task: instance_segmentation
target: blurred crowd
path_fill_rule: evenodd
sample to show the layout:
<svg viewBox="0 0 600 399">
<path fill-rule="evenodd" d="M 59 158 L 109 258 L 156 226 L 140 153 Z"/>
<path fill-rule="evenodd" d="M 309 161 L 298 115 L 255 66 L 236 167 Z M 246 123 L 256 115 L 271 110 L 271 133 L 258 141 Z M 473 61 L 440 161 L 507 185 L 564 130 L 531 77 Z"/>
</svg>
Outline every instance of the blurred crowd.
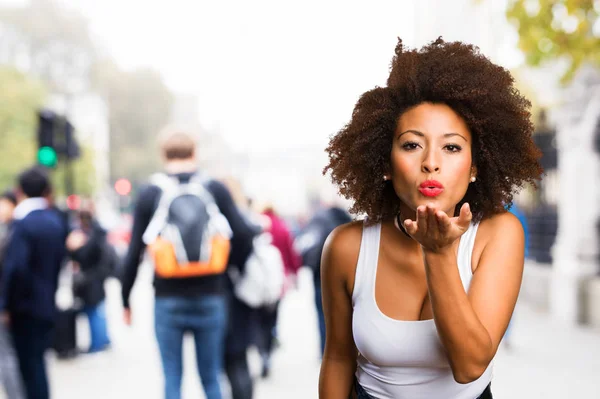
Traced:
<svg viewBox="0 0 600 399">
<path fill-rule="evenodd" d="M 319 320 L 322 354 L 325 333 L 320 286 L 320 258 L 325 241 L 332 230 L 352 219 L 340 203 L 322 201 L 314 206 L 311 217 L 305 220 L 285 218 L 270 203 L 253 201 L 244 194 L 233 180 L 217 180 L 197 168 L 195 139 L 185 131 L 171 130 L 163 132 L 160 144 L 165 172 L 153 175 L 137 194 L 127 231 L 108 231 L 99 223 L 93 199 L 82 199 L 75 210 L 65 210 L 56 205 L 50 176 L 46 167 L 34 166 L 21 172 L 12 187 L 8 187 L 0 198 L 0 265 L 1 269 L 0 308 L 2 319 L 0 326 L 0 378 L 8 398 L 49 398 L 50 394 L 45 352 L 52 349 L 59 359 L 69 359 L 112 349 L 105 308 L 105 280 L 114 278 L 121 282 L 125 324 L 131 324 L 137 314 L 128 301 L 141 265 L 148 256 L 154 267 L 154 327 L 164 375 L 164 396 L 169 399 L 180 398 L 183 371 L 182 348 L 184 334 L 191 334 L 195 341 L 197 367 L 206 397 L 212 399 L 223 398 L 221 373 L 226 374 L 232 399 L 249 399 L 253 397 L 253 381 L 247 361 L 248 348 L 255 347 L 260 354 L 263 378 L 270 377 L 272 352 L 279 346 L 277 327 L 280 302 L 289 291 L 295 289 L 298 270 L 303 266 L 313 270 L 315 292 L 314 301 Z M 89 348 L 78 348 L 77 318 L 83 314 L 89 322 Z M 56 294 L 66 276 L 71 301 L 61 302 Z M 126 248 L 119 248 L 115 240 L 128 242 Z"/>
</svg>

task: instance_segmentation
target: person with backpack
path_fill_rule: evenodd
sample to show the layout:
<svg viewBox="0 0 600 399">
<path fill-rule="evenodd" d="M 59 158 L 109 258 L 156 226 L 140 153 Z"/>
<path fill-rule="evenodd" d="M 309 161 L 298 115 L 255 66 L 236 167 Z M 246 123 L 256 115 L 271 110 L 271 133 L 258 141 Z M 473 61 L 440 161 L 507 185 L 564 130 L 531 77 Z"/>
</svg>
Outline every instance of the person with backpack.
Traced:
<svg viewBox="0 0 600 399">
<path fill-rule="evenodd" d="M 227 281 L 225 275 L 228 265 L 236 265 L 242 269 L 252 249 L 252 241 L 255 231 L 240 214 L 227 189 L 222 183 L 207 177 L 198 170 L 195 140 L 189 133 L 171 129 L 163 134 L 160 145 L 166 173 L 154 175 L 149 184 L 141 189 L 135 203 L 134 218 L 130 245 L 123 265 L 122 290 L 125 323 L 131 325 L 132 315 L 129 300 L 144 250 L 147 246 L 155 267 L 155 330 L 163 366 L 166 399 L 177 399 L 181 398 L 182 362 L 183 333 L 191 332 L 195 340 L 197 366 L 207 399 L 222 399 L 219 380 L 224 354 L 224 340 L 228 318 Z"/>
</svg>

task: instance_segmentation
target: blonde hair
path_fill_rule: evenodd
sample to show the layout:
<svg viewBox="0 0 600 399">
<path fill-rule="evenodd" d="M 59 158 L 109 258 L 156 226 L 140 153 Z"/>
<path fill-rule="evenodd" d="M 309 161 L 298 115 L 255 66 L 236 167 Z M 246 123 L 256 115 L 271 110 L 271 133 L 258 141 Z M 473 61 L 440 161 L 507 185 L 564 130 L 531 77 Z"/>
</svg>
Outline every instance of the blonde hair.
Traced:
<svg viewBox="0 0 600 399">
<path fill-rule="evenodd" d="M 188 159 L 194 156 L 195 154 L 196 143 L 195 138 L 192 134 L 182 129 L 169 127 L 164 129 L 159 136 L 159 141 L 160 149 L 164 158 L 168 161 L 171 160 L 177 160 Z"/>
</svg>

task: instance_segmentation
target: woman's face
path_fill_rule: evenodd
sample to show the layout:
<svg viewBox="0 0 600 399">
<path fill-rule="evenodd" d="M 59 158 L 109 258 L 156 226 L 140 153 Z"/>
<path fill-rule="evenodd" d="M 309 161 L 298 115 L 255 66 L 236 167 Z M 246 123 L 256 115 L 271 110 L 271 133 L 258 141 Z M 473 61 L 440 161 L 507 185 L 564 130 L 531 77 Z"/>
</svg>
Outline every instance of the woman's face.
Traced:
<svg viewBox="0 0 600 399">
<path fill-rule="evenodd" d="M 417 207 L 421 205 L 432 204 L 452 217 L 456 206 L 463 198 L 467 190 L 471 177 L 476 175 L 476 170 L 472 164 L 472 136 L 463 119 L 446 104 L 422 103 L 410 109 L 401 115 L 395 132 L 391 155 L 391 180 L 396 193 L 403 203 L 401 210 L 403 217 L 413 216 Z"/>
</svg>

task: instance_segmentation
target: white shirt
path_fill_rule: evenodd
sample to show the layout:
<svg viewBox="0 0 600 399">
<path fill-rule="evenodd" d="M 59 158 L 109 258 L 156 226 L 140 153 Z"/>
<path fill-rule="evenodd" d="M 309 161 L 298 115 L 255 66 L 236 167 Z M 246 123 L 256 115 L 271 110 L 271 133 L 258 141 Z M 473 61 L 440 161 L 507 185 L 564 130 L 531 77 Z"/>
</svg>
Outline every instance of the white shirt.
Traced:
<svg viewBox="0 0 600 399">
<path fill-rule="evenodd" d="M 35 198 L 28 198 L 22 201 L 15 207 L 13 215 L 13 219 L 18 220 L 24 219 L 27 216 L 33 211 L 47 209 L 48 207 L 48 201 L 44 198 L 37 197 Z"/>
<path fill-rule="evenodd" d="M 381 224 L 363 227 L 363 232 L 352 298 L 353 302 L 353 334 L 356 346 L 359 352 L 356 376 L 358 381 L 368 394 L 377 399 L 474 399 L 482 393 L 492 379 L 492 362 L 479 379 L 467 384 L 460 384 L 455 381 L 446 355 L 433 320 L 413 321 L 396 320 L 384 315 L 378 307 L 375 300 L 375 284 L 379 252 Z M 471 260 L 478 224 L 472 224 L 460 239 L 457 262 L 464 289 L 468 291 L 472 275 Z"/>
</svg>

